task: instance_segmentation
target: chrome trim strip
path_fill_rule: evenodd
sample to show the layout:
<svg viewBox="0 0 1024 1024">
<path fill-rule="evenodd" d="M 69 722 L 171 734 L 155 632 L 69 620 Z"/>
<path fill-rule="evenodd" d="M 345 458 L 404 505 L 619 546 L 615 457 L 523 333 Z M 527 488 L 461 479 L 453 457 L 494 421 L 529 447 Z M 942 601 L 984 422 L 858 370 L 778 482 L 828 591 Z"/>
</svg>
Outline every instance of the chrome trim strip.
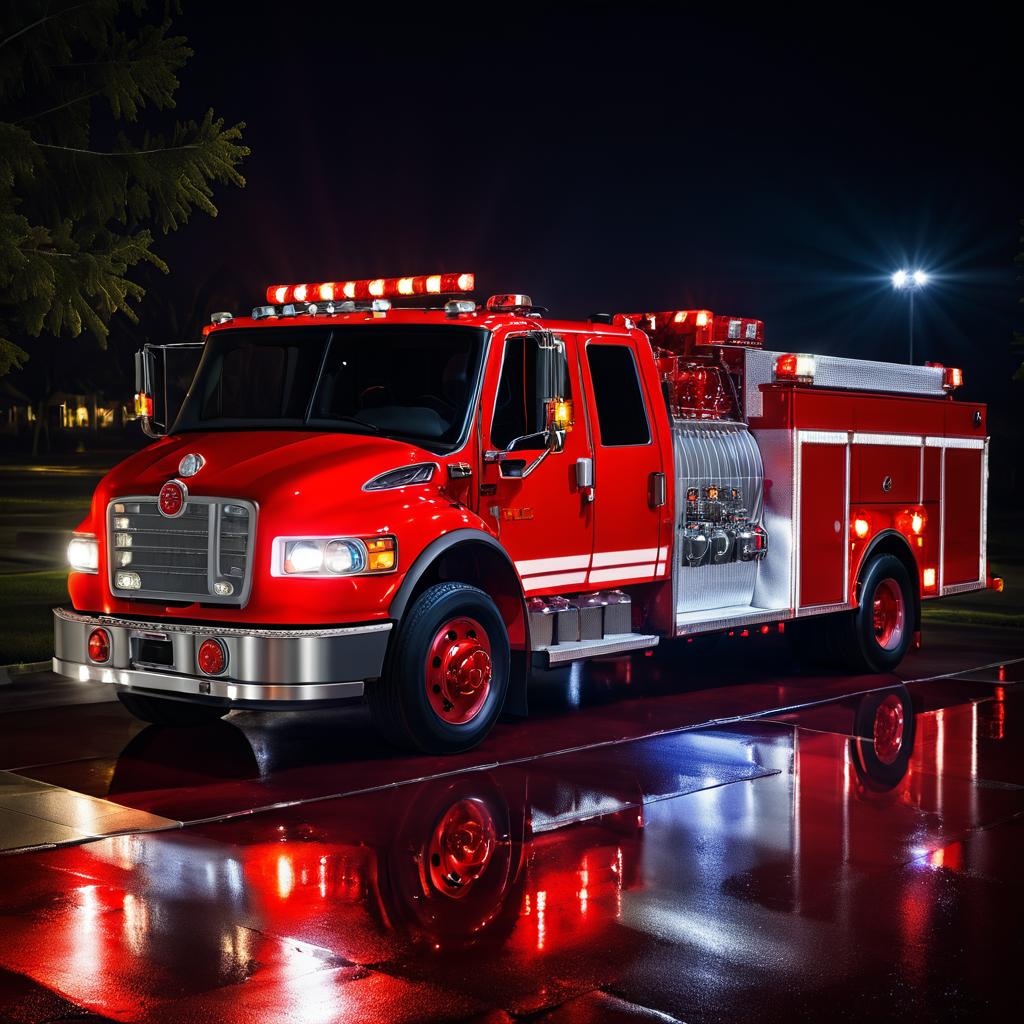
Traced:
<svg viewBox="0 0 1024 1024">
<path fill-rule="evenodd" d="M 53 657 L 53 672 L 85 682 L 112 684 L 120 688 L 137 689 L 240 701 L 311 701 L 336 700 L 362 697 L 364 690 L 364 681 L 351 681 L 335 683 L 283 685 L 234 682 L 228 679 L 182 676 L 148 670 L 131 670 L 79 664 Z"/>
<path fill-rule="evenodd" d="M 799 442 L 804 443 L 808 443 L 831 444 L 836 445 L 841 444 L 845 445 L 849 439 L 849 434 L 844 431 L 800 430 L 797 432 Z"/>
<path fill-rule="evenodd" d="M 972 581 L 970 582 L 949 585 L 942 588 L 940 596 L 944 596 L 985 589 L 985 582 Z"/>
<path fill-rule="evenodd" d="M 927 447 L 952 448 L 982 449 L 986 446 L 987 439 L 976 438 L 948 437 L 929 436 L 925 438 L 925 443 Z"/>
<path fill-rule="evenodd" d="M 854 432 L 852 436 L 852 442 L 856 444 L 885 446 L 918 447 L 922 446 L 922 435 L 891 433 L 878 433 Z"/>
<path fill-rule="evenodd" d="M 853 603 L 848 601 L 820 605 L 804 606 L 798 609 L 795 616 L 796 618 L 819 615 L 852 609 L 857 606 Z"/>
<path fill-rule="evenodd" d="M 54 615 L 59 618 L 92 626 L 101 625 L 162 633 L 173 632 L 219 636 L 240 636 L 272 639 L 319 638 L 355 635 L 389 631 L 394 627 L 391 621 L 346 627 L 326 627 L 314 629 L 269 629 L 226 627 L 158 621 L 141 621 L 102 615 L 88 615 L 63 608 L 53 608 Z"/>
</svg>

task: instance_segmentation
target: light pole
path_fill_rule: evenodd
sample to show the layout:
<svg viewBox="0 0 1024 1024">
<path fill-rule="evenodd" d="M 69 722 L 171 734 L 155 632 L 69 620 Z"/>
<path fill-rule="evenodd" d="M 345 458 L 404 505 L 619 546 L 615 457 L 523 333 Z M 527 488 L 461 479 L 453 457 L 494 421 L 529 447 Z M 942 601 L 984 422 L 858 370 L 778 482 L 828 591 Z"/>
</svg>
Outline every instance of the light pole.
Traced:
<svg viewBox="0 0 1024 1024">
<path fill-rule="evenodd" d="M 908 362 L 913 365 L 914 359 L 914 297 L 916 292 L 926 286 L 929 280 L 928 274 L 919 269 L 912 272 L 902 269 L 894 272 L 891 278 L 893 286 L 897 291 L 903 291 L 907 293 L 909 298 L 909 345 Z"/>
</svg>

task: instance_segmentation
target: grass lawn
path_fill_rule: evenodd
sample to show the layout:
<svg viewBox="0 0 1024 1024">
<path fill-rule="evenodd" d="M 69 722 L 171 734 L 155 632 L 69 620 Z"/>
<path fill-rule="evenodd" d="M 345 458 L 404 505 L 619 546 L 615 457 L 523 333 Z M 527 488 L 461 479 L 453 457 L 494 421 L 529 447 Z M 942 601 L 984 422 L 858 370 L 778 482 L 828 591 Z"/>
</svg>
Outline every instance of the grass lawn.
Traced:
<svg viewBox="0 0 1024 1024">
<path fill-rule="evenodd" d="M 992 519 L 989 529 L 989 557 L 991 575 L 1003 577 L 1005 590 L 1001 593 L 990 591 L 977 591 L 923 603 L 922 613 L 924 624 L 945 622 L 989 626 L 1000 626 L 1019 629 L 1024 628 L 1024 552 L 1019 544 L 1013 524 L 1008 520 Z"/>
<path fill-rule="evenodd" d="M 0 577 L 0 604 L 4 625 L 0 633 L 0 665 L 49 660 L 53 653 L 52 607 L 68 601 L 65 571 L 6 574 Z"/>
</svg>

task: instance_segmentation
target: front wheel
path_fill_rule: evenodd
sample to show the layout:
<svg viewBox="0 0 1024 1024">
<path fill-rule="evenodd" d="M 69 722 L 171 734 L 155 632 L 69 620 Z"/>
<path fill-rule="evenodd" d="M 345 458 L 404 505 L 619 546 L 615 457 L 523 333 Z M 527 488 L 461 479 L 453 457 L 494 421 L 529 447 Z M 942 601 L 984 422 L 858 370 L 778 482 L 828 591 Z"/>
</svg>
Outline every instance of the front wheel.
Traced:
<svg viewBox="0 0 1024 1024">
<path fill-rule="evenodd" d="M 509 680 L 510 654 L 507 630 L 495 604 L 485 592 L 464 583 L 448 582 L 430 587 L 415 601 L 401 625 L 381 680 L 367 685 L 367 700 L 377 728 L 394 745 L 436 754 L 458 752 L 473 748 L 486 737 L 500 714 Z"/>
</svg>

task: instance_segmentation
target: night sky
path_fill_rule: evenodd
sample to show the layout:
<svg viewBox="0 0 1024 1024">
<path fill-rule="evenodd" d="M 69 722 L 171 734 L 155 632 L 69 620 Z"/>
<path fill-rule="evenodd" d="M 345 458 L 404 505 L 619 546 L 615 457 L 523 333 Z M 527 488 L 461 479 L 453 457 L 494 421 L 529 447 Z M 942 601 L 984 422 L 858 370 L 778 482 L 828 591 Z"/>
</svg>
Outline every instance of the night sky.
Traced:
<svg viewBox="0 0 1024 1024">
<path fill-rule="evenodd" d="M 920 12 L 863 14 L 853 7 L 819 7 L 820 17 L 751 20 L 736 6 L 729 18 L 583 15 L 543 16 L 505 5 L 500 20 L 475 17 L 462 6 L 436 5 L 437 17 L 406 19 L 400 6 L 373 5 L 374 18 L 352 15 L 350 5 L 220 5 L 187 2 L 179 26 L 197 53 L 183 74 L 178 113 L 197 116 L 210 105 L 229 122 L 247 122 L 246 190 L 218 190 L 219 218 L 196 216 L 189 227 L 159 244 L 175 271 L 169 287 L 189 295 L 212 277 L 237 285 L 236 310 L 249 309 L 270 282 L 475 270 L 480 294 L 523 290 L 558 316 L 584 316 L 593 311 L 702 307 L 765 319 L 768 347 L 905 359 L 907 300 L 892 290 L 888 275 L 901 266 L 928 270 L 933 284 L 918 298 L 917 352 L 925 357 L 966 367 L 969 394 L 992 399 L 1005 393 L 1013 362 L 1007 346 L 1018 315 L 1015 258 L 1024 206 L 1020 153 L 1019 75 L 1008 20 L 943 21 L 933 6 Z"/>
</svg>

